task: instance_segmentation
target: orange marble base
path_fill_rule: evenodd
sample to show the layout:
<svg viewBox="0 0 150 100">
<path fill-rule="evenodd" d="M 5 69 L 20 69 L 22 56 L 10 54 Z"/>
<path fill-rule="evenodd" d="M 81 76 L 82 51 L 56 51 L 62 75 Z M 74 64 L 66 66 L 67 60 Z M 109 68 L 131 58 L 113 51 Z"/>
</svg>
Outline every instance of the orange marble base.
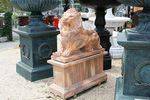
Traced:
<svg viewBox="0 0 150 100">
<path fill-rule="evenodd" d="M 48 62 L 52 64 L 53 66 L 54 79 L 54 83 L 50 85 L 50 91 L 54 94 L 64 99 L 66 99 L 75 95 L 98 84 L 100 84 L 105 81 L 107 80 L 107 75 L 104 73 L 103 68 L 103 52 L 102 52 L 98 54 L 97 54 L 84 58 L 79 59 L 71 62 L 65 63 L 54 60 L 49 60 Z"/>
<path fill-rule="evenodd" d="M 72 55 L 68 57 L 57 57 L 53 59 L 55 60 L 63 63 L 67 63 L 70 62 L 84 58 L 97 54 L 101 54 L 105 51 L 102 47 L 100 50 L 95 50 L 91 52 L 76 52 L 76 54 L 74 55 Z"/>
</svg>

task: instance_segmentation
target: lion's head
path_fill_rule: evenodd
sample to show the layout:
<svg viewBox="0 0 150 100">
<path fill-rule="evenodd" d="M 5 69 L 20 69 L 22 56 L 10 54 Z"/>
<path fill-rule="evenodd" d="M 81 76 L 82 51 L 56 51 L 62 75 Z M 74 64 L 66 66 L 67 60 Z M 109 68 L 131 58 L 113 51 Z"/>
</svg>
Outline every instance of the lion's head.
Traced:
<svg viewBox="0 0 150 100">
<path fill-rule="evenodd" d="M 60 20 L 59 25 L 60 32 L 63 33 L 67 32 L 68 33 L 70 31 L 75 31 L 80 30 L 78 29 L 83 27 L 82 24 L 82 20 L 80 12 L 78 12 L 75 8 L 71 8 L 69 9 L 65 12 Z"/>
</svg>

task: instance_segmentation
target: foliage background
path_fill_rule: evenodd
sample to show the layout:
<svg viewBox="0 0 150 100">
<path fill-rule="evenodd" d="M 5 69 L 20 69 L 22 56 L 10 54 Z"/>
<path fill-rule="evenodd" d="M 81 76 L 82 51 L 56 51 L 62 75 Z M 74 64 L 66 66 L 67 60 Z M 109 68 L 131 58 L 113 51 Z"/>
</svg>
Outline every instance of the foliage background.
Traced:
<svg viewBox="0 0 150 100">
<path fill-rule="evenodd" d="M 0 13 L 7 12 L 8 11 L 12 11 L 12 6 L 10 2 L 10 0 L 0 0 Z"/>
<path fill-rule="evenodd" d="M 12 14 L 13 8 L 9 0 L 0 0 L 0 13 L 5 13 L 4 16 L 4 22 L 5 24 L 2 30 L 0 31 L 2 31 L 1 36 L 7 36 L 7 39 L 10 41 L 12 41 Z"/>
</svg>

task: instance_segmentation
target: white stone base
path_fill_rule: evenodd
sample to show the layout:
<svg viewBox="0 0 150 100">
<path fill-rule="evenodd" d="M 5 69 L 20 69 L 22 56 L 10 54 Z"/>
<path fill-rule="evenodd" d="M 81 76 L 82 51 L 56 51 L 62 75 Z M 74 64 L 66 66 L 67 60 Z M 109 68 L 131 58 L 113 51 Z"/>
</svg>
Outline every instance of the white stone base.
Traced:
<svg viewBox="0 0 150 100">
<path fill-rule="evenodd" d="M 123 52 L 124 52 L 124 48 L 120 46 L 116 47 L 111 47 L 110 49 L 110 53 L 112 57 L 113 58 L 118 59 L 122 58 Z"/>
<path fill-rule="evenodd" d="M 0 37 L 0 44 L 2 42 L 6 42 L 7 41 L 7 37 Z"/>
</svg>

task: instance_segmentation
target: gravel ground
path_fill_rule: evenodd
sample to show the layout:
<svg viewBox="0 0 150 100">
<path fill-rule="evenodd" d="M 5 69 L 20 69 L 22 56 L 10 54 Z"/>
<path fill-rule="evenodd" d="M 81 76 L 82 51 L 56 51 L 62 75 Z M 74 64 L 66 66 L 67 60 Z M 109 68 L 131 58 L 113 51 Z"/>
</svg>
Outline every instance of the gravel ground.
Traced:
<svg viewBox="0 0 150 100">
<path fill-rule="evenodd" d="M 26 80 L 22 77 L 17 74 L 16 71 L 16 64 L 19 60 L 20 59 L 20 55 L 18 46 L 19 42 L 9 42 L 5 43 L 0 43 L 0 85 L 0 100 L 53 100 L 50 98 L 49 89 L 49 85 L 52 83 L 53 79 L 54 78 L 49 78 L 34 82 L 30 82 Z M 79 94 L 76 98 L 71 98 L 71 100 L 114 100 L 115 82 L 117 77 L 121 76 L 121 60 L 119 59 L 115 59 L 117 60 L 113 60 L 112 65 L 113 66 L 111 70 L 106 71 L 106 72 L 108 76 L 108 81 L 102 85 L 96 86 L 84 92 Z"/>
</svg>

